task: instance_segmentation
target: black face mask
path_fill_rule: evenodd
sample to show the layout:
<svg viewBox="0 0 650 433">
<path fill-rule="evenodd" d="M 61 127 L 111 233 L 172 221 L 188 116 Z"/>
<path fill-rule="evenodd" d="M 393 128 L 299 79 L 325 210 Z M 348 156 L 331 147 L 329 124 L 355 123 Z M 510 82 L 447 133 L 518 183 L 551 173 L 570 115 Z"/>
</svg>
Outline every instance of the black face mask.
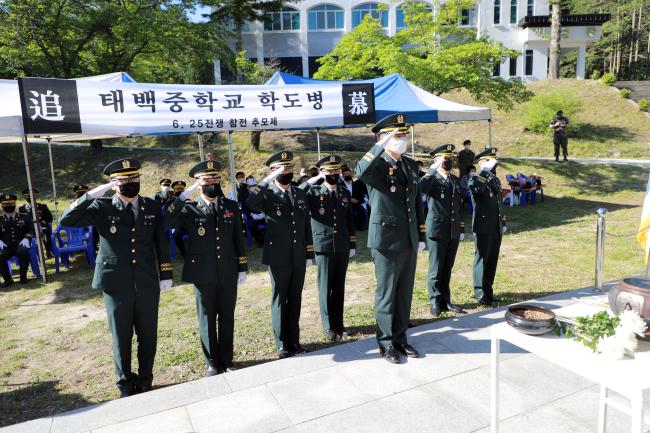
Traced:
<svg viewBox="0 0 650 433">
<path fill-rule="evenodd" d="M 2 208 L 4 212 L 10 214 L 14 212 L 16 208 L 15 204 L 14 206 L 3 206 Z"/>
<path fill-rule="evenodd" d="M 215 198 L 219 196 L 223 196 L 223 195 L 220 184 L 212 184 L 208 185 L 201 185 L 202 193 L 205 195 L 210 198 Z"/>
<path fill-rule="evenodd" d="M 453 167 L 453 161 L 451 160 L 444 160 L 442 164 L 442 168 L 447 171 L 450 171 Z"/>
<path fill-rule="evenodd" d="M 278 183 L 279 183 L 285 186 L 290 184 L 293 178 L 293 173 L 286 173 L 278 176 L 277 179 Z"/>
<path fill-rule="evenodd" d="M 353 179 L 352 176 L 344 176 L 344 180 L 347 182 L 352 182 Z"/>
<path fill-rule="evenodd" d="M 138 182 L 128 182 L 130 183 L 126 183 L 119 186 L 120 193 L 125 196 L 129 198 L 133 198 L 139 194 L 140 188 L 140 183 Z"/>
<path fill-rule="evenodd" d="M 325 175 L 325 182 L 331 185 L 336 185 L 338 181 L 339 177 L 339 175 Z"/>
</svg>

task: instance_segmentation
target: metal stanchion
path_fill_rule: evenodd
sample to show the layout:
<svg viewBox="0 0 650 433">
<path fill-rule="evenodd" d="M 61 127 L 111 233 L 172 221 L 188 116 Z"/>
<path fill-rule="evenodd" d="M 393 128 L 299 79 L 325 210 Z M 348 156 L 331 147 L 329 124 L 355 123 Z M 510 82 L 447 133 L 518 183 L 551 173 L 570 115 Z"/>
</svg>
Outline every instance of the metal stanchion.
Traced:
<svg viewBox="0 0 650 433">
<path fill-rule="evenodd" d="M 606 229 L 606 218 L 607 210 L 603 208 L 599 208 L 597 211 L 598 216 L 597 227 L 596 250 L 595 279 L 595 290 L 599 291 L 603 291 L 603 277 L 604 257 L 604 253 Z"/>
</svg>

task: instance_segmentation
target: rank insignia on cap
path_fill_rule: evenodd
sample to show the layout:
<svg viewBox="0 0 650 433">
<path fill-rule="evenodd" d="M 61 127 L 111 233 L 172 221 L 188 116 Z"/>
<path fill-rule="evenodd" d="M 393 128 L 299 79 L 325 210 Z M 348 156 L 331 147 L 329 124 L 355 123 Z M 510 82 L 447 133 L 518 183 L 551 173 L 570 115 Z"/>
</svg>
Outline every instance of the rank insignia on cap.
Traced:
<svg viewBox="0 0 650 433">
<path fill-rule="evenodd" d="M 336 162 L 336 157 L 332 155 L 331 157 L 330 155 L 330 162 Z"/>
<path fill-rule="evenodd" d="M 404 116 L 403 114 L 399 114 L 397 117 L 397 123 L 404 123 Z"/>
<path fill-rule="evenodd" d="M 208 161 L 207 164 L 207 168 L 209 169 L 213 169 L 214 165 L 212 161 Z"/>
<path fill-rule="evenodd" d="M 286 152 L 282 152 L 281 155 L 281 159 L 285 160 L 286 158 L 287 160 L 287 154 Z"/>
<path fill-rule="evenodd" d="M 126 160 L 126 159 L 122 161 L 122 167 L 125 169 L 130 168 L 130 164 L 129 160 Z"/>
</svg>

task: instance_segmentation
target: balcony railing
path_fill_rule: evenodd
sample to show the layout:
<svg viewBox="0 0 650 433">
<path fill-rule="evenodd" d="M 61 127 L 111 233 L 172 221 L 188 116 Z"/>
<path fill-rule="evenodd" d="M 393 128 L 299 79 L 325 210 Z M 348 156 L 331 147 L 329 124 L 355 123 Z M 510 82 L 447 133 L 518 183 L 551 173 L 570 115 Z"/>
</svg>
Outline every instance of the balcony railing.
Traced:
<svg viewBox="0 0 650 433">
<path fill-rule="evenodd" d="M 585 14 L 565 15 L 561 16 L 561 26 L 565 27 L 576 26 L 598 26 L 610 20 L 612 14 L 602 13 L 595 13 L 593 14 Z M 550 27 L 551 23 L 551 19 L 550 15 L 530 15 L 522 18 L 518 24 L 520 28 Z"/>
</svg>

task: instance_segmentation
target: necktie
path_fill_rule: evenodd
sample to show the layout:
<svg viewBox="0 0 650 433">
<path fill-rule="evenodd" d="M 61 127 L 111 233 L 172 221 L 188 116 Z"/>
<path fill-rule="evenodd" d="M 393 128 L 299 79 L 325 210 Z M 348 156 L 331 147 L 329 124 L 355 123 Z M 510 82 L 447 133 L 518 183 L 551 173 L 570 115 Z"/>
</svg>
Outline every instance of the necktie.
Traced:
<svg viewBox="0 0 650 433">
<path fill-rule="evenodd" d="M 284 197 L 288 204 L 292 206 L 293 204 L 291 198 L 291 196 L 288 190 L 285 190 L 284 195 Z"/>
<path fill-rule="evenodd" d="M 128 203 L 126 207 L 127 212 L 129 215 L 133 225 L 135 222 L 135 216 L 132 203 Z"/>
<path fill-rule="evenodd" d="M 405 182 L 406 180 L 406 176 L 403 164 L 401 159 L 395 162 L 398 170 L 399 176 L 402 182 Z"/>
<path fill-rule="evenodd" d="M 217 208 L 214 202 L 214 201 L 210 204 L 209 209 L 210 207 L 210 211 L 215 218 L 217 217 Z"/>
</svg>

